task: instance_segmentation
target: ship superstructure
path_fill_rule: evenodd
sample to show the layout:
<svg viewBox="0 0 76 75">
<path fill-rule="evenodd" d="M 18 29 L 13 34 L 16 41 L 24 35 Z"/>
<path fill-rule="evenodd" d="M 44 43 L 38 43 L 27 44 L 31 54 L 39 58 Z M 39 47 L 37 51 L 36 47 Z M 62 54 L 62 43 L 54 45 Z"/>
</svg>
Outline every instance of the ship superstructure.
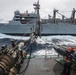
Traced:
<svg viewBox="0 0 76 75">
<path fill-rule="evenodd" d="M 21 35 L 25 34 L 28 35 L 32 32 L 36 32 L 37 34 L 44 35 L 76 35 L 76 24 L 75 13 L 76 11 L 74 7 L 72 13 L 72 14 L 70 18 L 66 18 L 65 16 L 60 13 L 59 12 L 57 9 L 54 9 L 53 12 L 53 16 L 52 18 L 49 14 L 48 17 L 48 19 L 40 19 L 39 8 L 40 10 L 39 0 L 38 2 L 33 4 L 34 6 L 35 12 L 29 13 L 28 10 L 26 12 L 22 13 L 18 10 L 17 9 L 14 13 L 14 16 L 12 20 L 10 21 L 8 22 L 10 23 L 4 24 L 1 23 L 0 26 L 0 33 L 8 34 L 13 35 Z M 56 14 L 60 14 L 62 17 L 62 19 L 58 18 L 56 18 Z"/>
</svg>

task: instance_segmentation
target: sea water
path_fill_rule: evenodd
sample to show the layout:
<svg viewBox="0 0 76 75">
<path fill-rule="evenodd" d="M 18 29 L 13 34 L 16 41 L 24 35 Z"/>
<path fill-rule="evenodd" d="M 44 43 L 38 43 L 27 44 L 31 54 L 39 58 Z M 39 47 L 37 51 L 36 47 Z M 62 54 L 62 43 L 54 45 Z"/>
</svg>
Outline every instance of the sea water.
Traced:
<svg viewBox="0 0 76 75">
<path fill-rule="evenodd" d="M 43 36 L 40 38 L 39 36 L 36 40 L 38 46 L 37 47 L 37 51 L 36 49 L 33 53 L 33 55 L 37 56 L 41 56 L 42 54 L 42 56 L 51 55 L 58 55 L 58 52 L 57 54 L 52 46 L 53 45 L 70 45 L 68 46 L 72 45 L 76 46 L 76 36 L 64 35 L 53 35 L 51 36 Z M 27 40 L 31 37 L 23 36 L 14 36 L 2 34 L 0 32 L 0 48 L 1 46 L 1 45 L 6 44 L 10 45 L 10 41 L 11 39 L 18 40 Z"/>
</svg>

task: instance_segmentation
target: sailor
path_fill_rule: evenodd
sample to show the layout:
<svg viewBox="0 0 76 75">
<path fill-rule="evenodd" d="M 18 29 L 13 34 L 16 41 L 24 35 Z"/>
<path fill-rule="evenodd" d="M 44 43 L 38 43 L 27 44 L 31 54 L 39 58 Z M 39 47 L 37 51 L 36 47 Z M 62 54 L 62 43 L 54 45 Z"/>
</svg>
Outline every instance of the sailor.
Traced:
<svg viewBox="0 0 76 75">
<path fill-rule="evenodd" d="M 69 47 L 67 50 L 67 54 L 65 58 L 64 68 L 62 73 L 60 74 L 63 75 L 70 75 L 70 72 L 72 64 L 72 58 L 71 54 L 74 52 L 72 47 Z"/>
</svg>

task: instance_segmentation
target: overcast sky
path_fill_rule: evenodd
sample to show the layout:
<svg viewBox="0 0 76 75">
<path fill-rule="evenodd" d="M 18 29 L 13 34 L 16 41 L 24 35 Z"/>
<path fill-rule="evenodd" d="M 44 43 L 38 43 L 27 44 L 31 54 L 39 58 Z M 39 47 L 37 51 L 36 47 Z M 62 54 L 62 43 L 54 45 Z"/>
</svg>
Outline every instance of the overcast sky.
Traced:
<svg viewBox="0 0 76 75">
<path fill-rule="evenodd" d="M 14 15 L 14 11 L 17 10 L 19 10 L 21 12 L 25 12 L 27 9 L 29 12 L 33 12 L 34 11 L 33 7 L 33 3 L 37 2 L 37 0 L 0 0 L 0 20 L 3 18 L 4 21 L 7 21 L 12 19 Z M 41 10 L 40 8 L 40 14 L 42 18 L 46 18 L 48 15 L 49 13 L 52 17 L 53 13 L 53 9 L 55 8 L 59 10 L 60 12 L 61 13 L 65 15 L 66 17 L 70 17 L 72 9 L 75 8 L 76 8 L 76 0 L 40 0 L 40 6 Z"/>
</svg>

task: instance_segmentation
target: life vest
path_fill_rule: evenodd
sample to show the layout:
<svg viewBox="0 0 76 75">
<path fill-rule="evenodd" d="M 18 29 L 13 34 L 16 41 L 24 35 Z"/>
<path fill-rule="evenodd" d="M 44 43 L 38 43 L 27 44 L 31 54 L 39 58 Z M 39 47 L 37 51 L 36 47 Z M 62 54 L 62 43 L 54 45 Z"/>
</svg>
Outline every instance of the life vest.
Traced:
<svg viewBox="0 0 76 75">
<path fill-rule="evenodd" d="M 69 57 L 65 57 L 66 62 L 70 62 Z"/>
<path fill-rule="evenodd" d="M 70 53 L 72 50 L 76 52 L 76 48 L 68 47 L 67 51 L 68 50 Z"/>
</svg>

